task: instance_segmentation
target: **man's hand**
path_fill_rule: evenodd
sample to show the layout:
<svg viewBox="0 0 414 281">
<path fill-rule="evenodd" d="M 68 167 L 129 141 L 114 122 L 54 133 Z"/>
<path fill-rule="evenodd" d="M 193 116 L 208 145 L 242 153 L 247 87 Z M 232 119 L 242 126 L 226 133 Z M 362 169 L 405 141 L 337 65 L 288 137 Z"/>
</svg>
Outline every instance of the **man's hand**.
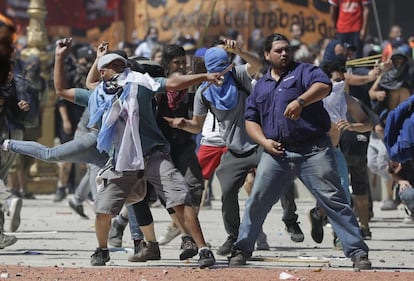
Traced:
<svg viewBox="0 0 414 281">
<path fill-rule="evenodd" d="M 281 143 L 275 141 L 271 139 L 266 139 L 262 144 L 265 150 L 271 154 L 280 155 L 284 153 L 284 149 Z"/>
<path fill-rule="evenodd" d="M 224 39 L 224 44 L 225 42 L 224 48 L 226 51 L 231 52 L 236 54 L 241 51 L 241 47 L 236 40 L 228 39 Z"/>
<path fill-rule="evenodd" d="M 163 119 L 167 121 L 170 127 L 174 128 L 183 129 L 187 124 L 185 118 L 181 117 L 176 118 L 166 117 L 164 115 Z"/>
<path fill-rule="evenodd" d="M 284 116 L 289 119 L 293 120 L 297 120 L 300 118 L 301 110 L 302 112 L 302 107 L 298 102 L 297 100 L 293 100 L 293 101 L 289 103 L 284 112 Z"/>
<path fill-rule="evenodd" d="M 353 124 L 346 120 L 341 120 L 336 123 L 338 130 L 342 131 L 346 130 L 350 131 L 354 131 L 353 128 Z"/>
<path fill-rule="evenodd" d="M 104 55 L 108 52 L 108 48 L 109 44 L 107 41 L 105 41 L 101 42 L 98 46 L 97 51 L 97 57 L 98 59 Z"/>
<path fill-rule="evenodd" d="M 219 87 L 223 85 L 224 77 L 219 73 L 207 73 L 207 81 Z"/>
<path fill-rule="evenodd" d="M 58 56 L 64 55 L 68 51 L 71 46 L 72 42 L 72 38 L 64 38 L 56 41 L 55 55 Z"/>
<path fill-rule="evenodd" d="M 20 110 L 25 111 L 26 111 L 26 112 L 30 110 L 30 106 L 28 102 L 24 100 L 20 100 L 18 103 L 18 106 Z"/>
<path fill-rule="evenodd" d="M 399 187 L 399 192 L 401 192 L 407 189 L 413 188 L 412 187 L 409 181 L 405 180 L 400 180 L 398 181 Z"/>
</svg>

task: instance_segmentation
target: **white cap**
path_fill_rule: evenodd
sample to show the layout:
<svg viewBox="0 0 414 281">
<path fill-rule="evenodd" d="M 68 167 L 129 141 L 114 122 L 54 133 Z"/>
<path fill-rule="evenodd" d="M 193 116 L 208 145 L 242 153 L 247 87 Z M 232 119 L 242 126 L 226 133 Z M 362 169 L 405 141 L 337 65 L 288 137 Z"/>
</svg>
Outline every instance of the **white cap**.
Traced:
<svg viewBox="0 0 414 281">
<path fill-rule="evenodd" d="M 100 70 L 110 63 L 116 60 L 121 60 L 127 67 L 127 60 L 123 57 L 115 53 L 108 53 L 110 54 L 105 54 L 105 55 L 99 58 L 97 65 L 98 70 Z"/>
</svg>

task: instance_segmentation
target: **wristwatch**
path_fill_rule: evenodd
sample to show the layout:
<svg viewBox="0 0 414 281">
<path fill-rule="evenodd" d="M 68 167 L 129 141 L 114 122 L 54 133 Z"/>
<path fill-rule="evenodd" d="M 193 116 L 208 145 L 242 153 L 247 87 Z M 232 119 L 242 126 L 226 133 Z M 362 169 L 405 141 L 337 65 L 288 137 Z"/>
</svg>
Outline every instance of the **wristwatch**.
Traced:
<svg viewBox="0 0 414 281">
<path fill-rule="evenodd" d="M 305 106 L 305 102 L 302 98 L 298 97 L 296 100 L 302 108 L 303 107 Z"/>
</svg>

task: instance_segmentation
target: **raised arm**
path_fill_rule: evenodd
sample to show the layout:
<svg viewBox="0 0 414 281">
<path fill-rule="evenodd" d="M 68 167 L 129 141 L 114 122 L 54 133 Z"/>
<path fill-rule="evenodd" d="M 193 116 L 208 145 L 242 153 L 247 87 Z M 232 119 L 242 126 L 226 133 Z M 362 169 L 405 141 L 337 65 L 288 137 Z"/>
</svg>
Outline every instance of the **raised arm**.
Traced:
<svg viewBox="0 0 414 281">
<path fill-rule="evenodd" d="M 97 63 L 100 57 L 104 55 L 108 52 L 108 42 L 104 41 L 98 45 L 97 54 L 96 58 L 88 73 L 86 80 L 86 87 L 91 90 L 95 89 L 98 84 L 99 84 L 100 80 L 99 81 L 100 77 L 97 67 Z"/>
<path fill-rule="evenodd" d="M 252 77 L 259 72 L 262 66 L 262 62 L 258 55 L 252 52 L 246 50 L 240 46 L 238 44 L 236 40 L 224 39 L 225 44 L 224 48 L 229 52 L 231 52 L 241 57 L 247 64 L 247 70 L 250 76 L 252 76 Z"/>
<path fill-rule="evenodd" d="M 66 79 L 65 78 L 64 63 L 64 59 L 70 47 L 72 42 L 72 38 L 59 39 L 56 43 L 55 54 L 54 75 L 54 80 L 55 94 L 69 101 L 74 102 L 75 94 L 75 88 L 68 88 Z"/>
</svg>

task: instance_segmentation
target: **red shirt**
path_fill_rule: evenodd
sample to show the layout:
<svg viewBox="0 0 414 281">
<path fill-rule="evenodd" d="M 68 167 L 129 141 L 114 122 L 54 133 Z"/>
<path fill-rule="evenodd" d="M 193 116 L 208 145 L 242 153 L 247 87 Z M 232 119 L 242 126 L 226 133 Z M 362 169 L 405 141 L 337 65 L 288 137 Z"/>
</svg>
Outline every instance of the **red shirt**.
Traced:
<svg viewBox="0 0 414 281">
<path fill-rule="evenodd" d="M 337 32 L 342 33 L 358 32 L 361 30 L 363 22 L 363 6 L 370 5 L 370 0 L 329 0 L 330 4 L 339 8 L 338 13 L 338 17 L 336 26 Z"/>
</svg>

